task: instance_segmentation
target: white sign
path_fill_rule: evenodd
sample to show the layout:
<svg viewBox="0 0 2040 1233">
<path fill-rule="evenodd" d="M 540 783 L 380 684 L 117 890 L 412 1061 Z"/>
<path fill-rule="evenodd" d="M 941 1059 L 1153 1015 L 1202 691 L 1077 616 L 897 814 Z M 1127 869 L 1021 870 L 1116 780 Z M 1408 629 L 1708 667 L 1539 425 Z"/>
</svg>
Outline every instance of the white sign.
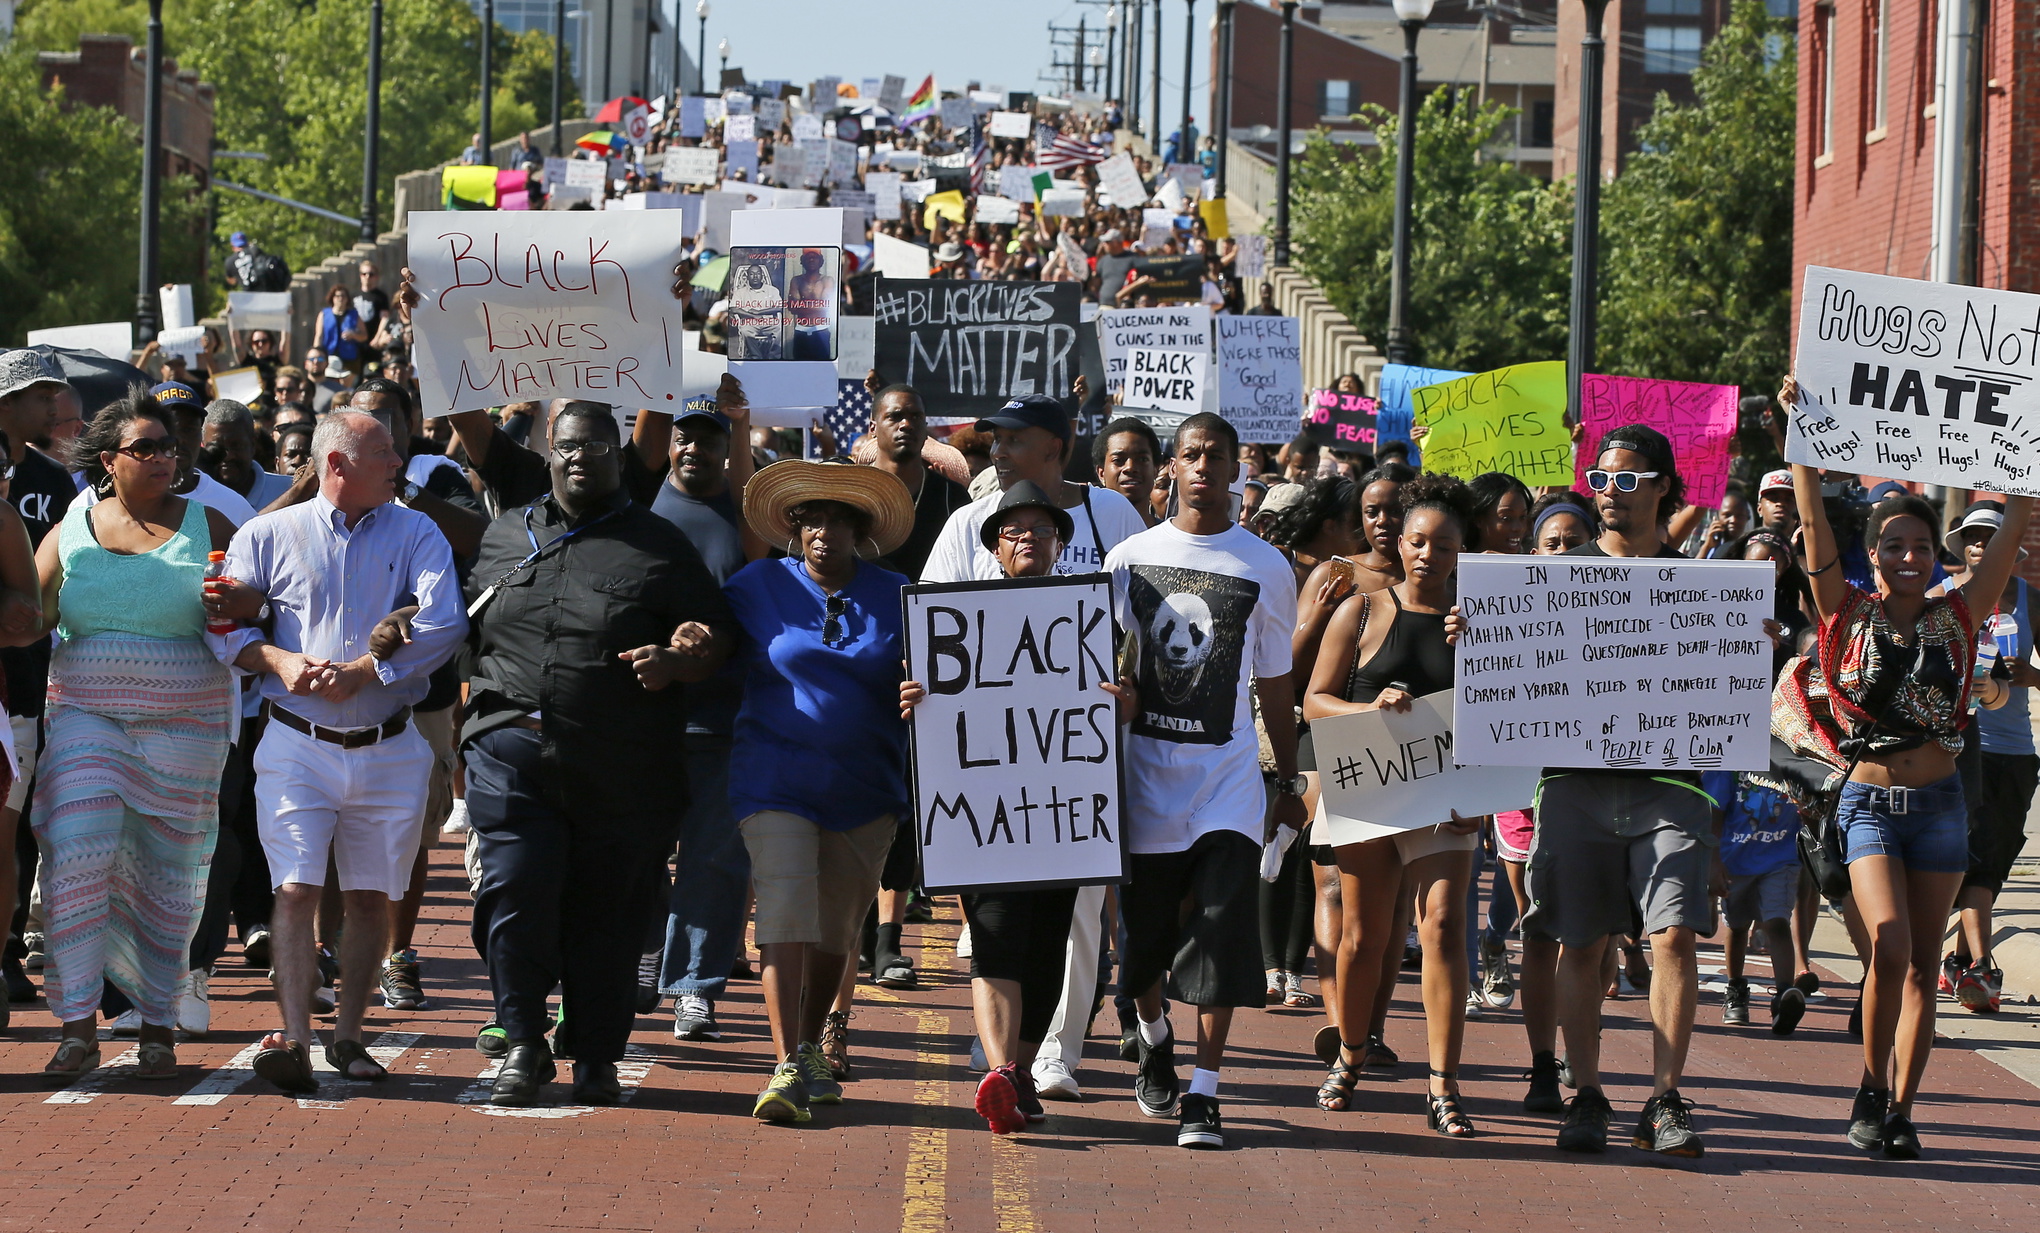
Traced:
<svg viewBox="0 0 2040 1233">
<path fill-rule="evenodd" d="M 1030 166 L 1008 165 L 999 169 L 998 195 L 1019 201 L 1031 201 L 1035 195 L 1033 184 L 1034 168 Z"/>
<path fill-rule="evenodd" d="M 1031 119 L 1025 112 L 1005 111 L 995 111 L 990 114 L 989 127 L 989 136 L 993 138 L 1006 138 L 1027 139 L 1032 135 Z"/>
<path fill-rule="evenodd" d="M 622 130 L 627 140 L 634 145 L 642 145 L 650 134 L 650 112 L 648 107 L 640 106 L 632 110 L 623 117 Z"/>
<path fill-rule="evenodd" d="M 872 218 L 881 221 L 893 221 L 898 219 L 900 214 L 902 176 L 897 172 L 873 172 L 866 173 L 865 180 L 866 189 L 872 198 Z"/>
<path fill-rule="evenodd" d="M 904 78 L 894 75 L 886 75 L 883 79 L 877 98 L 879 106 L 892 113 L 898 113 L 901 109 L 904 87 Z"/>
<path fill-rule="evenodd" d="M 932 179 L 904 180 L 900 185 L 902 197 L 917 204 L 923 201 L 935 191 L 939 181 Z"/>
<path fill-rule="evenodd" d="M 837 348 L 836 372 L 839 379 L 852 379 L 862 381 L 874 366 L 875 338 L 875 318 L 868 316 L 840 316 L 837 322 Z"/>
<path fill-rule="evenodd" d="M 163 330 L 188 328 L 197 325 L 191 284 L 166 284 L 160 289 L 161 321 Z"/>
<path fill-rule="evenodd" d="M 718 253 L 726 253 L 730 247 L 729 227 L 732 212 L 745 210 L 750 200 L 748 193 L 725 190 L 713 190 L 703 194 L 703 210 L 700 234 L 702 247 Z"/>
<path fill-rule="evenodd" d="M 1566 556 L 1547 558 L 1464 554 L 1459 558 L 1459 608 L 1466 625 L 1457 642 L 1454 756 L 1468 765 L 1663 770 L 1760 770 L 1769 767 L 1773 648 L 1762 623 L 1773 614 L 1774 571 L 1767 562 Z"/>
<path fill-rule="evenodd" d="M 856 180 L 859 148 L 857 143 L 831 138 L 829 142 L 827 166 L 829 178 L 835 184 L 853 184 Z"/>
<path fill-rule="evenodd" d="M 1788 415 L 1786 460 L 1882 477 L 2025 495 L 2040 495 L 2040 318 L 2040 296 L 1809 266 L 1805 272 L 1795 366 L 1802 399 Z"/>
<path fill-rule="evenodd" d="M 432 417 L 519 401 L 561 397 L 665 410 L 680 391 L 681 302 L 669 290 L 683 240 L 683 214 L 660 210 L 603 212 L 416 212 L 410 218 L 408 259 L 422 300 L 414 316 L 417 371 L 425 414 Z"/>
<path fill-rule="evenodd" d="M 1198 413 L 1203 407 L 1208 356 L 1205 352 L 1136 347 L 1128 350 L 1123 405 L 1129 408 L 1149 408 L 1185 416 Z"/>
<path fill-rule="evenodd" d="M 755 182 L 758 174 L 759 158 L 759 143 L 755 140 L 726 141 L 723 146 L 728 176 L 735 177 L 741 172 L 749 182 Z"/>
<path fill-rule="evenodd" d="M 1455 809 L 1463 819 L 1531 807 L 1542 771 L 1537 767 L 1457 765 L 1454 758 L 1452 693 L 1442 692 L 1415 699 L 1407 713 L 1382 710 L 1339 715 L 1311 721 L 1311 733 L 1318 757 L 1321 798 L 1333 846 L 1370 840 L 1393 831 L 1414 829 L 1448 821 Z"/>
<path fill-rule="evenodd" d="M 904 595 L 908 674 L 929 690 L 912 722 L 915 817 L 925 885 L 933 892 L 986 887 L 1041 887 L 1113 883 L 1123 879 L 1125 862 L 1121 813 L 1120 736 L 1115 700 L 1098 687 L 1113 674 L 1111 584 L 1103 574 L 905 587 Z"/>
<path fill-rule="evenodd" d="M 1304 399 L 1298 318 L 1224 314 L 1214 317 L 1219 373 L 1218 412 L 1234 425 L 1243 441 L 1266 443 L 1288 442 L 1301 428 Z"/>
<path fill-rule="evenodd" d="M 792 132 L 796 141 L 820 140 L 824 135 L 823 122 L 819 117 L 810 113 L 797 116 L 792 124 Z"/>
<path fill-rule="evenodd" d="M 1259 234 L 1237 235 L 1238 252 L 1235 264 L 1237 276 L 1244 281 L 1262 279 L 1264 275 L 1267 250 L 1265 237 Z"/>
<path fill-rule="evenodd" d="M 751 141 L 755 139 L 755 117 L 748 115 L 731 115 L 725 118 L 723 133 L 725 144 L 738 141 Z"/>
<path fill-rule="evenodd" d="M 757 122 L 768 131 L 776 131 L 784 123 L 785 113 L 785 104 L 783 100 L 772 98 L 761 98 L 755 101 L 755 115 Z"/>
<path fill-rule="evenodd" d="M 261 395 L 261 374 L 257 368 L 250 366 L 215 373 L 213 377 L 214 388 L 219 398 L 239 401 L 245 404 L 253 404 Z"/>
<path fill-rule="evenodd" d="M 873 236 L 874 252 L 874 263 L 880 276 L 889 279 L 927 279 L 931 272 L 930 249 L 879 232 Z"/>
<path fill-rule="evenodd" d="M 1081 217 L 1085 212 L 1085 192 L 1082 188 L 1070 189 L 1053 189 L 1041 195 L 1038 208 L 1044 217 Z"/>
<path fill-rule="evenodd" d="M 668 184 L 712 185 L 718 182 L 719 154 L 717 148 L 706 146 L 668 147 L 662 175 Z"/>
<path fill-rule="evenodd" d="M 831 407 L 837 400 L 835 365 L 832 360 L 739 359 L 730 361 L 729 372 L 742 382 L 753 405 L 778 409 Z M 733 248 L 784 248 L 798 246 L 835 247 L 842 241 L 842 211 L 835 209 L 809 209 L 801 210 L 748 210 L 732 215 L 729 226 Z M 840 319 L 832 305 L 830 318 Z"/>
<path fill-rule="evenodd" d="M 234 330 L 270 329 L 289 330 L 291 322 L 290 292 L 258 292 L 230 291 L 227 296 L 228 304 L 228 317 Z"/>
<path fill-rule="evenodd" d="M 608 168 L 606 160 L 594 159 L 574 159 L 567 162 L 564 180 L 565 186 L 584 188 L 599 192 L 607 188 Z"/>
<path fill-rule="evenodd" d="M 943 129 L 961 129 L 968 128 L 972 119 L 971 100 L 960 98 L 943 98 L 940 103 L 940 123 Z"/>
<path fill-rule="evenodd" d="M 1097 165 L 1101 185 L 1111 196 L 1113 205 L 1120 208 L 1133 208 L 1147 200 L 1147 193 L 1129 152 L 1122 151 Z"/>
<path fill-rule="evenodd" d="M 976 198 L 974 214 L 975 221 L 987 224 L 1018 224 L 1020 217 L 1020 203 L 1003 197 L 991 195 L 981 195 Z"/>
<path fill-rule="evenodd" d="M 681 99 L 681 122 L 679 135 L 684 138 L 699 139 L 705 136 L 707 120 L 706 107 L 707 100 L 699 96 L 686 96 Z"/>
<path fill-rule="evenodd" d="M 125 321 L 48 328 L 27 331 L 26 346 L 48 345 L 59 348 L 95 351 L 110 359 L 128 363 L 133 349 L 133 324 Z M 281 325 L 250 325 L 238 319 L 235 323 L 238 328 L 287 328 L 287 314 Z M 269 293 L 283 296 L 287 303 L 288 293 Z M 256 293 L 230 293 L 230 297 L 235 294 L 260 294 Z"/>
<path fill-rule="evenodd" d="M 1130 348 L 1147 347 L 1174 350 L 1195 350 L 1209 355 L 1211 339 L 1211 313 L 1203 304 L 1144 309 L 1107 309 L 1098 314 L 1097 327 L 1108 393 L 1121 393 L 1128 355 Z"/>
</svg>

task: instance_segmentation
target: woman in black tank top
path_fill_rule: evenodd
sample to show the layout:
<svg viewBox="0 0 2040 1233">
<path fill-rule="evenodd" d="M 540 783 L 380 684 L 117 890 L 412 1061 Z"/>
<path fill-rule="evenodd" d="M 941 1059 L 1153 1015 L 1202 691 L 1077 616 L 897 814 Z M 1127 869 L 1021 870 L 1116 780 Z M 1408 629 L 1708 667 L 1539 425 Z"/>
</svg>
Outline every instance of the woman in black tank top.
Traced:
<svg viewBox="0 0 2040 1233">
<path fill-rule="evenodd" d="M 1317 1098 L 1322 1109 L 1347 1109 L 1367 1045 L 1355 1039 L 1375 1009 L 1378 974 L 1388 948 L 1397 942 L 1392 924 L 1406 875 L 1415 889 L 1418 926 L 1424 953 L 1423 984 L 1430 1066 L 1427 1112 L 1431 1128 L 1450 1137 L 1470 1136 L 1475 1130 L 1460 1106 L 1456 1078 L 1468 976 L 1465 938 L 1467 887 L 1479 820 L 1454 818 L 1412 831 L 1341 820 L 1342 843 L 1335 846 L 1345 914 L 1338 957 L 1339 1024 L 1345 1039 Z M 1424 474 L 1401 489 L 1405 523 L 1399 545 L 1405 580 L 1342 606 L 1327 630 L 1303 706 L 1309 719 L 1376 710 L 1407 711 L 1416 698 L 1454 688 L 1455 655 L 1445 638 L 1444 620 L 1456 597 L 1456 565 L 1472 525 L 1466 485 L 1448 476 Z"/>
</svg>

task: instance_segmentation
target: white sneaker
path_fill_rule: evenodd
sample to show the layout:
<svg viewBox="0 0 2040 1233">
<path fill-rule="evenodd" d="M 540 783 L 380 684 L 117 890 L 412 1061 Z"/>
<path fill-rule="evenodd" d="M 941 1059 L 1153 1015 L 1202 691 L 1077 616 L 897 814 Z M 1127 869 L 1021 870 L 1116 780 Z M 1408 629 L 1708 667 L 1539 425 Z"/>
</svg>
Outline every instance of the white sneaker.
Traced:
<svg viewBox="0 0 2040 1233">
<path fill-rule="evenodd" d="M 195 969 L 188 972 L 180 990 L 176 1012 L 176 1026 L 182 1029 L 189 1038 L 203 1039 L 208 1035 L 210 1020 L 209 989 L 209 970 Z"/>
<path fill-rule="evenodd" d="M 462 798 L 456 798 L 452 804 L 449 816 L 440 829 L 442 834 L 453 835 L 464 834 L 470 831 L 467 802 Z"/>
<path fill-rule="evenodd" d="M 42 971 L 45 967 L 47 956 L 46 935 L 39 932 L 27 932 L 23 939 L 26 952 L 23 961 L 24 971 Z"/>
<path fill-rule="evenodd" d="M 1063 1101 L 1081 1101 L 1083 1097 L 1080 1087 L 1067 1067 L 1060 1058 L 1044 1058 L 1038 1057 L 1031 1068 L 1037 1095 L 1043 1099 Z"/>
<path fill-rule="evenodd" d="M 1483 995 L 1478 990 L 1469 990 L 1465 1002 L 1464 1017 L 1468 1020 L 1482 1018 L 1487 1008 Z"/>
<path fill-rule="evenodd" d="M 957 939 L 955 953 L 958 959 L 967 959 L 972 957 L 972 946 L 971 931 L 967 923 L 961 929 Z"/>
<path fill-rule="evenodd" d="M 116 1038 L 133 1038 L 138 1037 L 143 1022 L 138 1009 L 130 1009 L 116 1017 L 111 1028 L 112 1035 Z"/>
</svg>

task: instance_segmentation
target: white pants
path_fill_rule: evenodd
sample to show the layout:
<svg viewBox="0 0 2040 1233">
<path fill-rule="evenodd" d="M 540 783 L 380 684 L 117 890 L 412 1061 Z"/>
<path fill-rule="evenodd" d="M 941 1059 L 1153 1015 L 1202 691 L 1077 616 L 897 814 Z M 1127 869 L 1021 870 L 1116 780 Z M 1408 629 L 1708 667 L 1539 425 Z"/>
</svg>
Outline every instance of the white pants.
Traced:
<svg viewBox="0 0 2040 1233">
<path fill-rule="evenodd" d="M 396 736 L 372 745 L 349 750 L 272 721 L 266 728 L 254 757 L 257 824 L 274 886 L 289 884 L 324 886 L 329 852 L 342 890 L 374 890 L 400 901 L 407 892 L 420 841 L 435 753 L 413 723 Z"/>
<path fill-rule="evenodd" d="M 1057 1009 L 1037 1055 L 1037 1063 L 1058 1057 L 1073 1075 L 1081 1059 L 1083 1045 L 1096 995 L 1105 886 L 1086 886 L 1078 891 L 1066 957 L 1062 994 Z"/>
</svg>

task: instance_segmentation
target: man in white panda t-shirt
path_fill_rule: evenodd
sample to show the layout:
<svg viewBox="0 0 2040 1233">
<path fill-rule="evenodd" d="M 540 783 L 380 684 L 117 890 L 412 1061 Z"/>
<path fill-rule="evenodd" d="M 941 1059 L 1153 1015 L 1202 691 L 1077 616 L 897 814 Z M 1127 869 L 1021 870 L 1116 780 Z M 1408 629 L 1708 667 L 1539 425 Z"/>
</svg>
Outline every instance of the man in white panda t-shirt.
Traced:
<svg viewBox="0 0 2040 1233">
<path fill-rule="evenodd" d="M 1074 530 L 1055 568 L 1057 574 L 1102 572 L 1107 555 L 1126 538 L 1144 531 L 1146 524 L 1127 499 L 1112 489 L 1066 482 L 1062 477 L 1072 441 L 1072 422 L 1068 409 L 1051 397 L 1029 394 L 1009 401 L 975 426 L 993 434 L 992 461 L 999 487 L 951 515 L 931 550 L 919 581 L 930 583 L 997 579 L 1005 575 L 994 554 L 983 548 L 980 530 L 1008 487 L 1025 478 L 1055 497 L 1072 519 Z M 1078 891 L 1059 1005 L 1029 1072 L 1031 1090 L 1021 1092 L 1025 1104 L 1036 1095 L 1061 1101 L 1083 1098 L 1074 1075 L 1089 1022 L 1098 979 L 1104 888 L 1092 885 Z"/>
</svg>

